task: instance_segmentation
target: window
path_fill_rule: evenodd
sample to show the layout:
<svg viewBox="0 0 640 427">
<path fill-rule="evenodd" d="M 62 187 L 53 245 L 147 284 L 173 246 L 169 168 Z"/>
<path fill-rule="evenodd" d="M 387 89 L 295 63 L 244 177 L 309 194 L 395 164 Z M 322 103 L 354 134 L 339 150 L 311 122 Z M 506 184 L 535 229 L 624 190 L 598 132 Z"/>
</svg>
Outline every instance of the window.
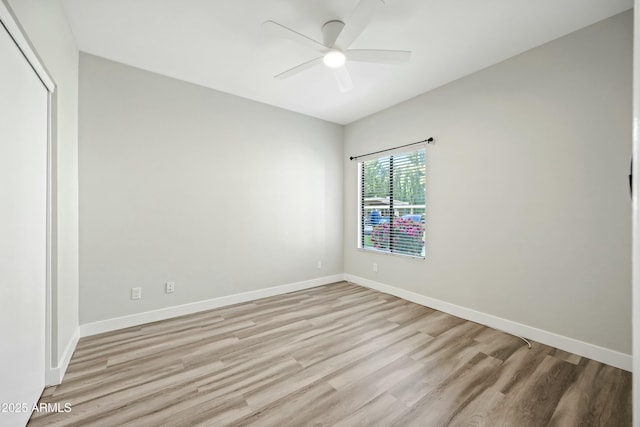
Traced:
<svg viewBox="0 0 640 427">
<path fill-rule="evenodd" d="M 359 236 L 358 247 L 362 249 L 424 258 L 425 220 L 425 150 L 422 149 L 359 162 Z"/>
</svg>

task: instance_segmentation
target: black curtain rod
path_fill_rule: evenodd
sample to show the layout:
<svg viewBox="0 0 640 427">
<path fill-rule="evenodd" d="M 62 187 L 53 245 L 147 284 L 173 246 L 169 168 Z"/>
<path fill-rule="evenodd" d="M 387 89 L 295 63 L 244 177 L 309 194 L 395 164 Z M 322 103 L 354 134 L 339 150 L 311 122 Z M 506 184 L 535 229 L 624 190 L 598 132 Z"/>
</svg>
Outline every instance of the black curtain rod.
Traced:
<svg viewBox="0 0 640 427">
<path fill-rule="evenodd" d="M 430 136 L 430 138 L 420 141 L 408 144 L 395 147 L 370 153 L 360 155 L 356 156 L 352 156 L 351 155 L 350 160 L 358 159 L 357 158 L 385 152 L 393 150 L 400 148 L 406 147 L 419 144 L 426 143 L 428 144 L 434 142 L 434 138 Z"/>
</svg>

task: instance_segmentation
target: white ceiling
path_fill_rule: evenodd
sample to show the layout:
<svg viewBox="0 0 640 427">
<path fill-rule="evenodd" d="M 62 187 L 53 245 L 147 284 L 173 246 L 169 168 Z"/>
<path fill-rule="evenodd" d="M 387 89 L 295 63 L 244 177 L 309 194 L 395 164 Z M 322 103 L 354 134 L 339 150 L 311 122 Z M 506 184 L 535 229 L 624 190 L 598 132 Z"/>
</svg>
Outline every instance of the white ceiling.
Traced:
<svg viewBox="0 0 640 427">
<path fill-rule="evenodd" d="M 385 0 L 371 23 L 351 47 L 362 49 L 388 49 L 413 50 L 413 56 L 408 64 L 390 65 L 347 63 L 355 86 L 350 92 L 340 93 L 330 70 L 320 65 L 286 80 L 275 80 L 273 75 L 318 56 L 317 52 L 288 40 L 265 34 L 260 26 L 263 21 L 273 20 L 321 41 L 321 27 L 324 22 L 337 18 L 346 22 L 360 0 L 62 0 L 80 50 L 147 70 L 340 124 L 346 124 L 613 15 L 633 7 L 631 0 Z"/>
</svg>

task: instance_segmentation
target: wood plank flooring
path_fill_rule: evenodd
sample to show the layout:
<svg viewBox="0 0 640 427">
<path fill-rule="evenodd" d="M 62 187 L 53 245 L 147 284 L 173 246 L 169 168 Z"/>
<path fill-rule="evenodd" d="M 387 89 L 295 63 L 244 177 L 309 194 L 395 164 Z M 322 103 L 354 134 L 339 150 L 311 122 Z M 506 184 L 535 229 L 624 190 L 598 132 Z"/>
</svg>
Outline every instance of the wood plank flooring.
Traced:
<svg viewBox="0 0 640 427">
<path fill-rule="evenodd" d="M 631 373 L 537 343 L 530 350 L 519 338 L 385 294 L 343 282 L 81 339 L 61 385 L 45 389 L 40 403 L 71 404 L 71 412 L 34 412 L 28 426 L 311 426 L 427 426 L 631 426 Z"/>
</svg>

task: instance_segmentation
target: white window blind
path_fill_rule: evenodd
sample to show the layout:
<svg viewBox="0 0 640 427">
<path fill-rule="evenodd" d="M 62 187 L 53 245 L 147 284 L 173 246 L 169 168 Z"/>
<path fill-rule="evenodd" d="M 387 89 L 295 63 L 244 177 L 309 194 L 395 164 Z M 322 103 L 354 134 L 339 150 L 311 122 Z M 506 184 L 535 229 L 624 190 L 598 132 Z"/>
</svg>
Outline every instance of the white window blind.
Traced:
<svg viewBox="0 0 640 427">
<path fill-rule="evenodd" d="M 363 249 L 424 258 L 425 220 L 426 205 L 425 200 L 425 149 L 411 151 L 359 162 L 359 231 L 358 247 Z"/>
</svg>

